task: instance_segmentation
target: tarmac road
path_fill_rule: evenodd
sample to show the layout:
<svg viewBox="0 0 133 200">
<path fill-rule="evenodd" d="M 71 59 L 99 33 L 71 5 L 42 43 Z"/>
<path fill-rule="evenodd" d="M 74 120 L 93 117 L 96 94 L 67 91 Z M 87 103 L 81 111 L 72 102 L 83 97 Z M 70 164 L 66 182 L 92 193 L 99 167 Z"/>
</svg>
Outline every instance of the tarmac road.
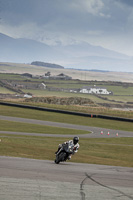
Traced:
<svg viewBox="0 0 133 200">
<path fill-rule="evenodd" d="M 38 120 L 22 118 L 14 117 L 4 116 L 0 115 L 0 120 L 4 120 L 20 122 L 37 124 L 50 126 L 66 128 L 71 129 L 84 130 L 89 131 L 92 133 L 90 134 L 79 135 L 80 137 L 85 138 L 97 138 L 101 137 L 101 131 L 103 131 L 103 135 L 102 136 L 103 138 L 110 137 L 116 137 L 117 132 L 118 134 L 118 136 L 121 137 L 133 137 L 133 132 L 124 131 L 118 130 L 114 130 L 102 128 L 86 126 L 78 125 L 63 123 L 54 122 Z M 56 137 L 74 137 L 71 135 L 64 135 L 64 136 L 59 134 L 55 135 L 56 134 L 48 134 L 30 133 L 14 132 L 4 131 L 0 131 L 0 133 L 8 134 L 25 135 L 43 136 Z M 109 131 L 109 136 L 108 134 Z"/>
<path fill-rule="evenodd" d="M 81 164 L 68 162 L 56 164 L 52 161 L 43 160 L 38 160 L 22 158 L 4 157 L 0 156 L 0 199 L 3 200 L 67 200 L 69 199 L 74 200 L 128 200 L 133 199 L 133 168 L 129 168 L 108 166 L 85 164 Z"/>
</svg>

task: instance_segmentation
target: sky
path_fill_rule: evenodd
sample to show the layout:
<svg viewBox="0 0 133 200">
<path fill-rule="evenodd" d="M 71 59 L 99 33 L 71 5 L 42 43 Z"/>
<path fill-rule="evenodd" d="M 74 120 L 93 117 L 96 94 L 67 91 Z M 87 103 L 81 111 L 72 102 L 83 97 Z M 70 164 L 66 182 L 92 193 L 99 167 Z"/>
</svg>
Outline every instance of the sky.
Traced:
<svg viewBox="0 0 133 200">
<path fill-rule="evenodd" d="M 99 46 L 125 54 L 129 56 L 133 56 L 133 0 L 67 0 L 0 0 L 0 32 L 14 38 L 24 38 L 33 39 L 44 43 L 49 45 L 54 46 L 58 44 L 66 45 L 71 44 L 77 44 L 81 42 L 86 42 L 93 45 Z"/>
</svg>

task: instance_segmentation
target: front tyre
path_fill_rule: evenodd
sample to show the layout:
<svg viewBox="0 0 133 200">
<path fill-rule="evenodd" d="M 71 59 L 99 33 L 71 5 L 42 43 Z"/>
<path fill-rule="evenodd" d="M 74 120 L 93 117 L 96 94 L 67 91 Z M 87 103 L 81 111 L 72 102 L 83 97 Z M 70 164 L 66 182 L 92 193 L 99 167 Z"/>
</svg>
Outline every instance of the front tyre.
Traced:
<svg viewBox="0 0 133 200">
<path fill-rule="evenodd" d="M 59 164 L 59 162 L 55 159 L 54 163 L 55 162 L 57 164 Z"/>
<path fill-rule="evenodd" d="M 60 163 L 58 162 L 65 161 L 66 155 L 66 153 L 65 152 L 61 152 L 57 157 L 56 155 L 55 163 L 58 164 Z"/>
</svg>

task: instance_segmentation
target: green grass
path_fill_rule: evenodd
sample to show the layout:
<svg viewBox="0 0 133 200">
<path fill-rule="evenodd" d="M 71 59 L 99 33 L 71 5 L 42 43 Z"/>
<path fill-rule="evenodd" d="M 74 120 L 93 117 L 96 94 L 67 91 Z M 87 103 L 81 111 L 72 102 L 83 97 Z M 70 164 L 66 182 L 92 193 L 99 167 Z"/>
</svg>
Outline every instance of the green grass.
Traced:
<svg viewBox="0 0 133 200">
<path fill-rule="evenodd" d="M 125 88 L 121 86 L 105 86 L 108 90 L 113 92 L 114 95 L 133 95 L 133 87 L 129 87 Z"/>
<path fill-rule="evenodd" d="M 0 80 L 4 79 L 9 80 L 20 80 L 18 81 L 23 80 L 23 82 L 26 78 L 21 76 L 20 74 L 14 74 L 4 73 L 0 73 Z"/>
<path fill-rule="evenodd" d="M 133 138 L 125 138 L 101 139 L 96 139 L 90 138 L 88 139 L 80 139 L 80 148 L 77 154 L 74 155 L 71 160 L 73 162 L 88 163 L 95 164 L 110 165 L 114 166 L 133 167 L 133 158 L 132 154 L 133 150 Z M 0 155 L 3 156 L 25 157 L 28 158 L 41 159 L 54 160 L 55 156 L 54 153 L 57 149 L 59 143 L 62 143 L 70 138 L 54 138 L 44 137 L 46 138 L 38 137 L 18 137 L 14 136 L 6 137 L 2 137 L 2 134 L 0 134 L 1 141 L 0 144 Z"/>
<path fill-rule="evenodd" d="M 116 165 L 114 166 L 127 166 L 132 167 L 133 165 L 133 158 L 132 153 L 133 149 L 133 138 L 127 138 L 124 143 L 123 138 L 114 138 L 112 139 L 93 139 L 85 141 L 84 138 L 81 142 L 81 148 L 83 144 L 83 148 L 81 150 L 81 154 L 80 156 L 82 161 L 79 161 L 77 157 L 77 162 L 87 162 L 95 164 Z M 132 146 L 128 146 L 129 144 L 132 145 Z M 100 143 L 101 141 L 101 145 Z"/>
<path fill-rule="evenodd" d="M 126 96 L 122 95 L 118 95 L 116 96 L 108 96 L 107 98 L 110 100 L 121 101 L 126 103 L 127 102 L 133 102 L 133 96 L 130 96 L 126 95 L 128 96 L 124 95 Z"/>
<path fill-rule="evenodd" d="M 63 92 L 50 91 L 44 90 L 33 90 L 29 89 L 31 90 L 27 89 L 22 90 L 26 93 L 28 93 L 28 92 L 34 95 L 35 96 L 39 96 L 37 97 L 42 96 L 54 96 L 61 97 L 59 96 L 63 97 L 67 97 L 67 93 Z"/>
<path fill-rule="evenodd" d="M 5 94 L 14 94 L 16 93 L 12 91 L 0 86 L 0 93 Z"/>
<path fill-rule="evenodd" d="M 85 131 L 81 130 L 70 129 L 55 127 L 48 126 L 42 125 L 33 124 L 17 122 L 2 120 L 0 120 L 0 131 L 7 131 L 20 132 L 33 133 L 37 133 L 54 134 L 61 134 L 66 135 L 68 134 L 73 135 L 82 134 L 86 134 L 90 133 L 89 131 Z"/>
<path fill-rule="evenodd" d="M 97 118 L 93 118 L 78 116 L 73 115 L 69 115 L 58 113 L 42 111 L 40 111 L 29 109 L 20 108 L 7 106 L 0 105 L 0 115 L 10 116 L 35 119 L 42 120 L 58 122 L 74 124 L 90 126 L 105 128 L 112 129 L 120 130 L 131 131 L 133 130 L 133 123 L 129 122 L 125 122 L 110 120 L 101 119 Z"/>
</svg>

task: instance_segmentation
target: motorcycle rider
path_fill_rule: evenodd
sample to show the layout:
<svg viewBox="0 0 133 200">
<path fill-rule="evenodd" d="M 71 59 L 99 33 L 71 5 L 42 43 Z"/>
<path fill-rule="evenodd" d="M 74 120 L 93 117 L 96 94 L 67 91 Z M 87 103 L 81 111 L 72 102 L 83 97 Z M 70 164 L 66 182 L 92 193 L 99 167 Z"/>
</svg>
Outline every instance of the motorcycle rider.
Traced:
<svg viewBox="0 0 133 200">
<path fill-rule="evenodd" d="M 61 148 L 63 144 L 65 144 L 69 142 L 73 142 L 74 146 L 73 152 L 70 156 L 69 154 L 68 161 L 69 159 L 70 161 L 71 157 L 73 155 L 78 152 L 78 150 L 80 146 L 78 142 L 79 142 L 79 138 L 80 137 L 76 136 L 72 139 L 74 140 L 67 141 L 62 144 L 59 144 L 58 149 L 55 153 L 56 155 L 58 153 Z"/>
</svg>

